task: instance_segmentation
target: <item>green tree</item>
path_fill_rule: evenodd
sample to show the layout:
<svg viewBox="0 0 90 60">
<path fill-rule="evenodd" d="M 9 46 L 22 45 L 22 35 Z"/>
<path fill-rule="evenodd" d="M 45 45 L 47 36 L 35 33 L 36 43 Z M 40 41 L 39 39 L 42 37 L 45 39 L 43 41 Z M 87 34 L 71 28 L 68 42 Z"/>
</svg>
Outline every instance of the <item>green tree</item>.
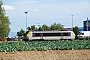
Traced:
<svg viewBox="0 0 90 60">
<path fill-rule="evenodd" d="M 44 31 L 49 30 L 50 30 L 50 27 L 44 24 L 43 26 L 42 24 L 42 30 L 46 30 Z"/>
<path fill-rule="evenodd" d="M 39 26 L 38 31 L 43 31 L 42 27 L 40 27 Z"/>
<path fill-rule="evenodd" d="M 31 25 L 33 26 L 26 28 L 30 31 L 32 31 L 36 30 L 36 29 L 35 25 Z"/>
<path fill-rule="evenodd" d="M 31 30 L 35 30 L 35 25 L 32 25 L 31 28 Z"/>
<path fill-rule="evenodd" d="M 10 29 L 9 25 L 10 25 L 9 19 L 8 16 L 5 15 L 5 11 L 3 7 L 2 9 L 2 5 L 3 3 L 4 2 L 0 1 L 0 37 L 3 38 L 4 38 L 9 35 Z"/>
<path fill-rule="evenodd" d="M 53 25 L 52 23 L 50 29 L 53 30 L 60 30 L 58 31 L 64 30 L 64 27 L 59 23 L 54 23 Z"/>
<path fill-rule="evenodd" d="M 24 36 L 25 32 L 22 28 L 18 33 L 17 31 L 17 36 Z"/>
<path fill-rule="evenodd" d="M 77 37 L 78 33 L 79 35 L 79 30 L 78 26 L 76 26 L 73 28 L 73 31 Z"/>
<path fill-rule="evenodd" d="M 31 27 L 26 28 L 29 30 L 27 31 L 31 31 Z"/>
</svg>

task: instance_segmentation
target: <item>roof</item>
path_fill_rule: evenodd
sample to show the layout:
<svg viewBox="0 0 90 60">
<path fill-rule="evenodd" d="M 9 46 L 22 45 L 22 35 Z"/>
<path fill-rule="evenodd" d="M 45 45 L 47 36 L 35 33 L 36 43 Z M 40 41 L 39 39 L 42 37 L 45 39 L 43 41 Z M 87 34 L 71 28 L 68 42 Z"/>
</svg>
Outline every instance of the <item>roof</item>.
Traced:
<svg viewBox="0 0 90 60">
<path fill-rule="evenodd" d="M 65 32 L 73 32 L 71 31 L 33 31 L 33 33 L 54 33 Z"/>
</svg>

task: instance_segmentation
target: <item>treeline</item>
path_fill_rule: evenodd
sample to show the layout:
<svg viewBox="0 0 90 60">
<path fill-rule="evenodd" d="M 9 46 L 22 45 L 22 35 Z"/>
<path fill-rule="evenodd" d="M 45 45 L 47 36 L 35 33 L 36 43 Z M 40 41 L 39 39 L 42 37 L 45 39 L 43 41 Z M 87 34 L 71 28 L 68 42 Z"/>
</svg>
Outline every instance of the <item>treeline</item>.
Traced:
<svg viewBox="0 0 90 60">
<path fill-rule="evenodd" d="M 34 25 L 31 26 L 27 28 L 29 32 L 30 31 L 43 31 L 56 30 L 60 30 L 58 31 L 64 30 L 63 24 L 62 26 L 60 23 L 55 23 L 53 24 L 52 24 L 49 26 L 45 24 L 43 24 L 43 25 L 38 27 L 38 28 Z"/>
<path fill-rule="evenodd" d="M 43 25 L 38 27 L 38 28 L 34 25 L 31 26 L 26 29 L 29 31 L 50 31 L 54 30 L 61 31 L 66 31 L 64 27 L 64 26 L 59 23 L 54 23 L 49 26 L 45 24 L 43 24 Z M 73 31 L 77 37 L 78 33 L 79 35 L 79 30 L 78 26 L 74 26 L 76 27 L 73 27 Z M 22 28 L 18 33 L 17 31 L 17 36 L 23 36 L 25 32 Z"/>
<path fill-rule="evenodd" d="M 54 23 L 49 26 L 45 24 L 44 24 L 41 26 L 37 27 L 34 25 L 29 26 L 27 29 L 29 31 L 47 31 L 56 30 L 60 31 L 65 30 L 63 26 L 64 25 L 62 25 L 59 23 Z M 21 29 L 18 33 L 17 31 L 17 36 L 23 36 L 25 32 L 25 30 Z"/>
</svg>

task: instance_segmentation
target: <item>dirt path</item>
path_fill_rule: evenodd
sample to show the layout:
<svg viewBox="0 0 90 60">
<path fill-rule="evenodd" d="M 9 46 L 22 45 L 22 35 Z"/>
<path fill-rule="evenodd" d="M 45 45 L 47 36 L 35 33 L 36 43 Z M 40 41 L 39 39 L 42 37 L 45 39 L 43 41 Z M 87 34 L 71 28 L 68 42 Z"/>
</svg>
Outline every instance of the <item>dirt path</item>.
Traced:
<svg viewBox="0 0 90 60">
<path fill-rule="evenodd" d="M 29 51 L 15 52 L 0 52 L 0 60 L 90 60 L 90 50 L 53 50 L 55 51 L 50 50 L 48 51 Z"/>
</svg>

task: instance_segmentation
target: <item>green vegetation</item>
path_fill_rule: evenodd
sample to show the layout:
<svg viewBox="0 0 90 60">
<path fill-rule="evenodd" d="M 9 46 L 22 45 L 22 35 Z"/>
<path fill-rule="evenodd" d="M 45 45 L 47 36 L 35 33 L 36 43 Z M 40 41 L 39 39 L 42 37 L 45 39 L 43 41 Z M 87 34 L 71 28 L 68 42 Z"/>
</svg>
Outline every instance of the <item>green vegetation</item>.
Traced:
<svg viewBox="0 0 90 60">
<path fill-rule="evenodd" d="M 78 26 L 76 26 L 73 28 L 73 31 L 77 37 L 78 33 L 79 35 L 79 30 Z"/>
<path fill-rule="evenodd" d="M 36 50 L 40 51 L 45 50 L 72 50 L 85 49 L 90 49 L 90 40 L 56 40 L 52 41 L 34 41 L 22 42 L 24 41 L 20 42 L 0 42 L 0 51 L 3 52 L 7 52 L 20 51 L 29 51 Z"/>
<path fill-rule="evenodd" d="M 39 31 L 43 31 L 44 29 L 44 31 L 51 30 L 60 30 L 58 31 L 64 30 L 63 24 L 62 26 L 60 23 L 55 23 L 51 24 L 50 26 L 48 26 L 45 24 L 41 25 L 43 26 L 38 25 L 39 27 L 38 29 L 35 25 L 31 25 L 33 26 L 26 28 L 30 31 L 33 30 Z"/>
<path fill-rule="evenodd" d="M 59 31 L 64 30 L 63 24 L 62 26 L 60 23 L 53 23 L 55 24 L 51 24 L 51 26 L 48 26 L 45 24 L 44 23 L 41 27 L 40 24 L 38 29 L 35 25 L 33 25 L 27 28 L 28 31 L 47 31 L 54 30 L 58 30 Z M 25 32 L 22 28 L 18 33 L 17 31 L 17 36 L 23 36 Z"/>
<path fill-rule="evenodd" d="M 25 31 L 22 29 L 18 32 L 17 31 L 17 36 L 24 36 Z"/>
<path fill-rule="evenodd" d="M 2 8 L 2 6 L 3 2 L 1 0 L 0 2 L 0 38 L 4 38 L 9 35 L 10 29 L 9 25 L 10 25 L 9 19 L 8 16 L 4 15 L 6 14 L 4 8 Z"/>
</svg>

